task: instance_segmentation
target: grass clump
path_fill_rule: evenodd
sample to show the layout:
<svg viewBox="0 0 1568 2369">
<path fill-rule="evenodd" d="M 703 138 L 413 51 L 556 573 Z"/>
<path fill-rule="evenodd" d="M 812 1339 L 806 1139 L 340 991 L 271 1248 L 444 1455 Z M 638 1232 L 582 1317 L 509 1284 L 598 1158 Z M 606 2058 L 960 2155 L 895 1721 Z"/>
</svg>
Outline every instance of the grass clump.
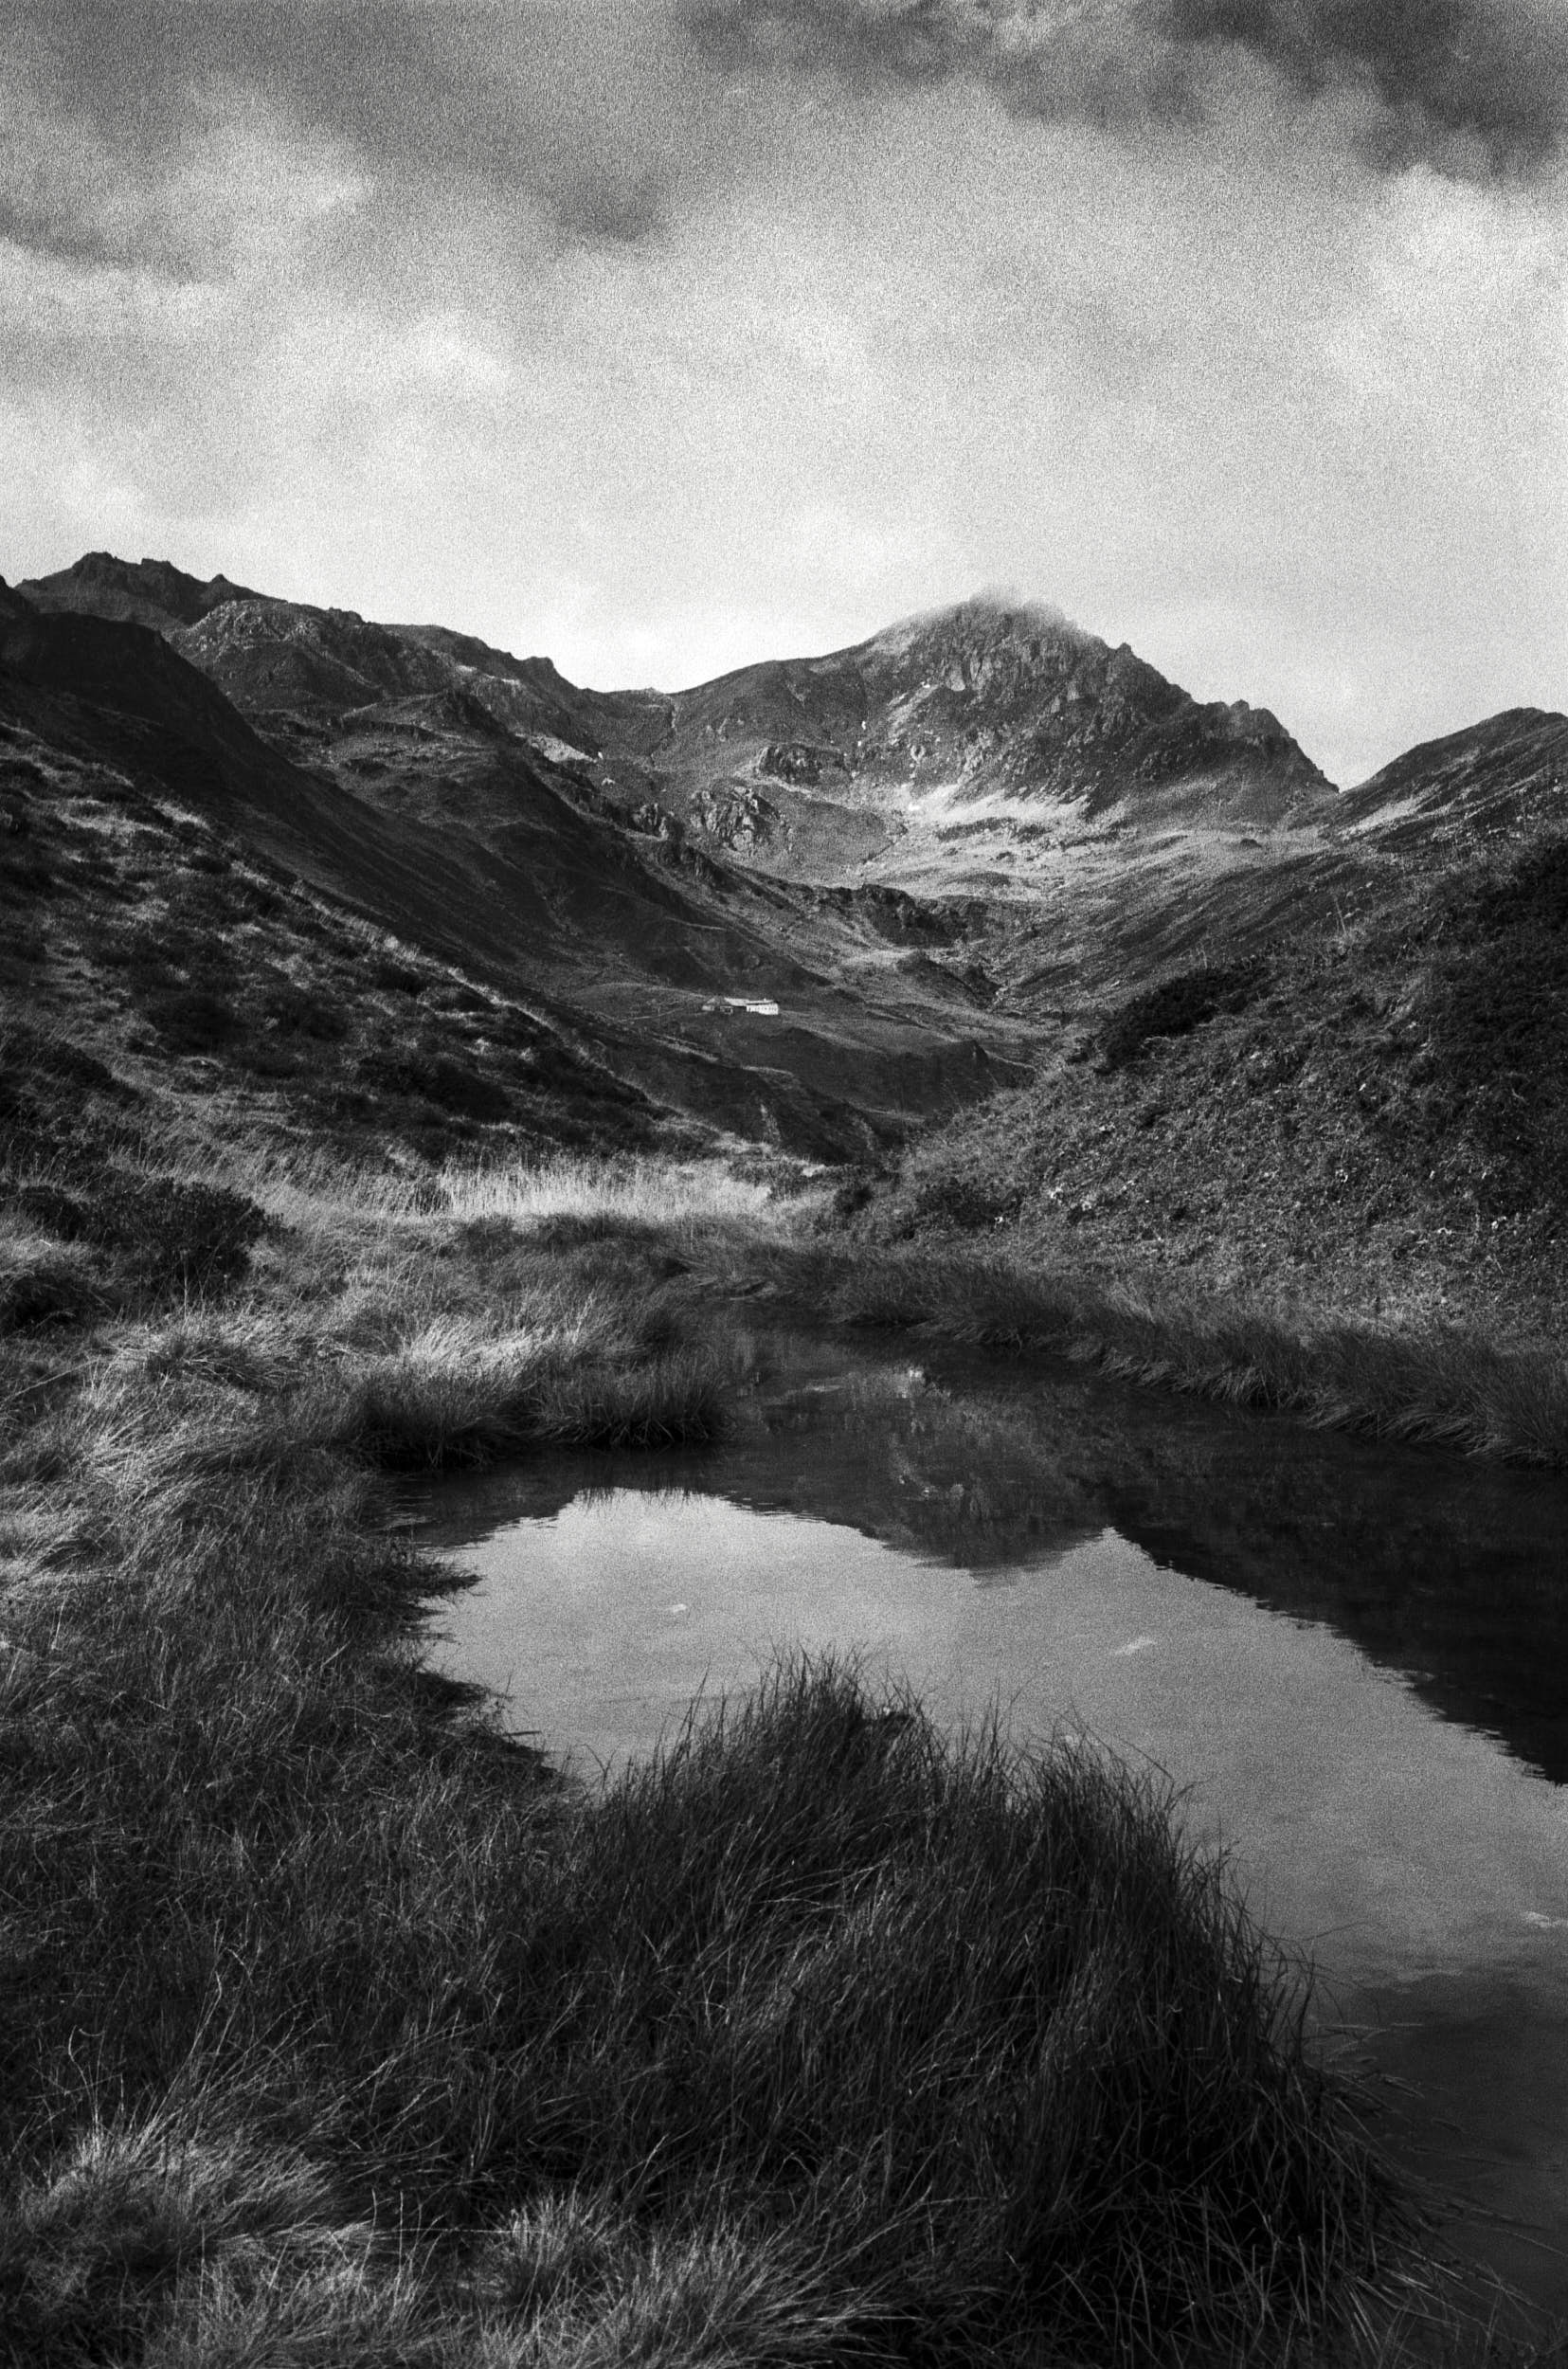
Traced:
<svg viewBox="0 0 1568 2369">
<path fill-rule="evenodd" d="M 658 1347 L 657 1307 L 644 1311 L 642 1326 L 588 1303 L 567 1315 L 548 1308 L 498 1332 L 472 1319 L 438 1319 L 387 1353 L 353 1361 L 304 1411 L 309 1435 L 364 1452 L 387 1468 L 486 1462 L 543 1442 L 589 1446 L 654 1446 L 711 1439 L 722 1425 L 721 1376 L 713 1356 L 697 1346 Z"/>
<path fill-rule="evenodd" d="M 646 1768 L 632 1770 L 591 1812 L 577 1876 L 583 1918 L 575 1980 L 616 2008 L 593 2018 L 615 2051 L 592 2084 L 604 2124 L 573 2172 L 664 2202 L 717 2183 L 735 2212 L 786 2219 L 855 2263 L 886 2341 L 900 2327 L 937 2360 L 1003 2359 L 1031 2340 L 1045 2357 L 1164 2358 L 1193 2343 L 1225 2352 L 1299 2332 L 1354 2291 L 1392 2217 L 1375 2159 L 1302 2047 L 1300 2005 L 1216 1872 L 1174 1837 L 1169 1803 L 1106 1761 L 1071 1750 L 1016 1758 L 988 1731 L 949 1745 L 906 1699 L 877 1700 L 841 1668 L 795 1664 L 740 1707 L 723 1707 Z"/>
</svg>

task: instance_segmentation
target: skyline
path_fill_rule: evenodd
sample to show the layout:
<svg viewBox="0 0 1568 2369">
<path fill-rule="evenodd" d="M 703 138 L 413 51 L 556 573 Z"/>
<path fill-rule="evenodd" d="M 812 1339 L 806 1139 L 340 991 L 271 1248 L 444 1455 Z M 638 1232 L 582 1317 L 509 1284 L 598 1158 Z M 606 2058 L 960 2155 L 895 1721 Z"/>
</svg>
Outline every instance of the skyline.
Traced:
<svg viewBox="0 0 1568 2369">
<path fill-rule="evenodd" d="M 452 624 L 598 688 L 684 687 L 756 660 L 850 646 L 901 618 L 992 590 L 1050 605 L 1205 697 L 1269 706 L 1332 778 L 1348 786 L 1406 748 L 1509 706 L 1568 707 L 1568 15 L 1523 0 L 765 0 L 751 7 L 592 0 L 568 10 L 484 0 L 27 0 L 0 42 L 0 431 L 11 455 L 0 570 L 13 583 L 104 548 L 378 619 Z"/>
</svg>

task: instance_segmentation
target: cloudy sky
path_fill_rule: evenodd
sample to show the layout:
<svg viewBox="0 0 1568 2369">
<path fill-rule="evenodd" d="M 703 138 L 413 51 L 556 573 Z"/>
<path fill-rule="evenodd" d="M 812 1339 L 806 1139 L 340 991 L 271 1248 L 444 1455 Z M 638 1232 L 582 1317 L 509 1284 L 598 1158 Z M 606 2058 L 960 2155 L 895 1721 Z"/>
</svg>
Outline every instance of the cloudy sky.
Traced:
<svg viewBox="0 0 1568 2369">
<path fill-rule="evenodd" d="M 0 572 L 14 582 L 101 547 L 377 616 L 456 624 L 598 685 L 692 682 L 754 658 L 828 648 L 984 588 L 1038 596 L 1198 692 L 1271 705 L 1337 780 L 1353 781 L 1408 744 L 1512 704 L 1568 705 L 1568 0 L 9 0 L 0 32 Z"/>
</svg>

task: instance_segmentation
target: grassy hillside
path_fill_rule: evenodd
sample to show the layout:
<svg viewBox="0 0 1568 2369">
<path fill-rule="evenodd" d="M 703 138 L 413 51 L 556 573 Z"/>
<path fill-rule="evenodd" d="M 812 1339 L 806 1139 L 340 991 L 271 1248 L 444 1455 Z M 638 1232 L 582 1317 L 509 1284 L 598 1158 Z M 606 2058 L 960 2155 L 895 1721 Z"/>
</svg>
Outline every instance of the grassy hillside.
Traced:
<svg viewBox="0 0 1568 2369">
<path fill-rule="evenodd" d="M 1413 1322 L 1436 1318 L 1483 1324 L 1509 1340 L 1559 1338 L 1568 1286 L 1568 835 L 1539 827 L 1515 833 L 1424 879 L 1413 864 L 1402 895 L 1378 913 L 1266 959 L 1191 966 L 1108 1007 L 1079 1029 L 1033 1085 L 928 1138 L 908 1159 L 870 1221 L 884 1239 L 984 1241 L 1026 1267 L 1067 1260 L 1088 1276 L 1180 1275 L 1196 1287 L 1266 1297 L 1273 1306 Z"/>
<path fill-rule="evenodd" d="M 0 978 L 7 1131 L 39 1162 L 90 1168 L 101 1150 L 166 1138 L 195 1144 L 273 1142 L 437 1162 L 465 1148 L 475 1156 L 514 1156 L 529 1146 L 620 1148 L 700 1137 L 622 1083 L 528 1005 L 476 983 L 268 863 L 231 834 L 137 789 L 118 771 L 15 730 L 0 740 Z"/>
</svg>

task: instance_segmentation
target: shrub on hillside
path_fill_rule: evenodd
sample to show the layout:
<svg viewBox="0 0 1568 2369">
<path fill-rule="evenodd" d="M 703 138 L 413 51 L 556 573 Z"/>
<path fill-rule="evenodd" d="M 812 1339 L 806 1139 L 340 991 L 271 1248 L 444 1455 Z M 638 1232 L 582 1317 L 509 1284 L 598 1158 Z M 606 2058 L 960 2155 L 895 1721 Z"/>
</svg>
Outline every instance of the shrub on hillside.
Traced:
<svg viewBox="0 0 1568 2369">
<path fill-rule="evenodd" d="M 19 1080 L 29 1075 L 52 1083 L 63 1082 L 102 1093 L 122 1094 L 127 1091 L 102 1061 L 70 1040 L 21 1022 L 8 1026 L 0 1036 L 0 1074 Z"/>
<path fill-rule="evenodd" d="M 449 1113 L 484 1122 L 505 1120 L 513 1106 L 507 1087 L 451 1056 L 410 1048 L 404 1052 L 369 1054 L 358 1063 L 358 1076 L 365 1084 L 387 1094 L 428 1101 Z"/>
<path fill-rule="evenodd" d="M 371 958 L 367 968 L 368 984 L 376 988 L 416 996 L 423 992 L 427 983 L 423 974 L 413 966 L 391 955 L 380 955 Z"/>
<path fill-rule="evenodd" d="M 207 987 L 189 987 L 169 990 L 147 998 L 142 1007 L 145 1015 L 171 1051 L 181 1054 L 198 1054 L 215 1052 L 228 1043 L 240 1029 L 239 1018 L 226 999 Z"/>
<path fill-rule="evenodd" d="M 442 986 L 431 994 L 429 1001 L 435 1009 L 449 1013 L 491 1013 L 492 1000 L 480 990 L 465 983 L 459 982 Z"/>
<path fill-rule="evenodd" d="M 83 932 L 83 949 L 103 967 L 127 973 L 134 987 L 153 988 L 172 986 L 175 971 L 169 948 L 160 933 L 142 925 L 128 930 L 110 928 L 99 933 Z"/>
<path fill-rule="evenodd" d="M 350 1022 L 341 1009 L 319 991 L 314 993 L 289 980 L 282 979 L 269 988 L 262 1001 L 262 1013 L 282 1034 L 302 1035 L 324 1042 L 341 1041 L 349 1033 Z"/>
<path fill-rule="evenodd" d="M 23 1185 L 10 1197 L 12 1204 L 21 1216 L 41 1231 L 63 1241 L 77 1241 L 87 1232 L 86 1214 L 81 1201 L 56 1185 L 45 1182 Z"/>
<path fill-rule="evenodd" d="M 1185 1035 L 1222 1010 L 1235 1011 L 1251 1001 L 1260 986 L 1262 974 L 1258 965 L 1203 966 L 1167 980 L 1129 1000 L 1109 1015 L 1100 1030 L 1096 1048 L 1101 1064 L 1112 1070 L 1137 1058 L 1150 1040 Z"/>
<path fill-rule="evenodd" d="M 915 1178 L 909 1202 L 909 1218 L 922 1224 L 946 1224 L 967 1232 L 1007 1224 L 1018 1217 L 1024 1196 L 1021 1183 L 996 1176 L 944 1169 Z"/>
<path fill-rule="evenodd" d="M 81 1251 L 23 1231 L 15 1234 L 0 1231 L 0 1333 L 36 1329 L 52 1323 L 74 1321 L 88 1311 L 97 1297 Z"/>
<path fill-rule="evenodd" d="M 84 1229 L 90 1239 L 118 1256 L 134 1284 L 146 1291 L 209 1287 L 235 1279 L 246 1269 L 251 1247 L 266 1227 L 265 1213 L 245 1196 L 226 1187 L 163 1177 L 146 1177 L 120 1173 L 112 1177 L 84 1210 Z"/>
</svg>

